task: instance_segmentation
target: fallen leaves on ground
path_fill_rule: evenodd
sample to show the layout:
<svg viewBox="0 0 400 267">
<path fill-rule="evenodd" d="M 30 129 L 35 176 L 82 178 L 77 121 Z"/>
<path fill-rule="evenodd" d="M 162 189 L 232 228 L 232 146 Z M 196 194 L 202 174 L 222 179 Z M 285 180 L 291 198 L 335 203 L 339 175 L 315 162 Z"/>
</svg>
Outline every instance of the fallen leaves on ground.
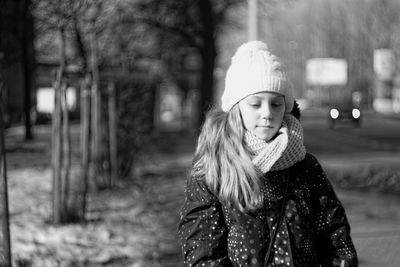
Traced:
<svg viewBox="0 0 400 267">
<path fill-rule="evenodd" d="M 8 172 L 9 188 L 10 224 L 12 255 L 15 266 L 49 267 L 76 266 L 118 266 L 151 267 L 182 266 L 181 256 L 176 231 L 178 220 L 178 213 L 183 196 L 184 176 L 185 168 L 182 166 L 174 167 L 170 164 L 160 163 L 157 168 L 152 168 L 141 179 L 141 189 L 128 181 L 120 182 L 117 187 L 112 189 L 90 194 L 89 207 L 86 223 L 54 226 L 48 222 L 51 215 L 51 195 L 52 175 L 50 167 L 44 167 L 14 168 Z"/>
</svg>

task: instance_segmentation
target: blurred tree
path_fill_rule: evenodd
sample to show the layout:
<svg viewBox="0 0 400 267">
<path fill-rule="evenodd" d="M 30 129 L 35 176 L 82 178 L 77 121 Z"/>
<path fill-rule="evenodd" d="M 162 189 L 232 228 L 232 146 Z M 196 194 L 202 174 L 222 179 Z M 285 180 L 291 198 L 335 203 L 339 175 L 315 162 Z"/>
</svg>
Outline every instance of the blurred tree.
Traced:
<svg viewBox="0 0 400 267">
<path fill-rule="evenodd" d="M 0 197 L 1 201 L 0 208 L 0 220 L 1 218 L 0 227 L 0 266 L 11 267 L 11 248 L 9 226 L 9 221 L 8 198 L 7 173 L 6 168 L 5 148 L 4 137 L 4 122 L 2 113 L 0 110 L 0 173 Z"/>
<path fill-rule="evenodd" d="M 71 204 L 70 201 L 74 202 L 76 198 L 71 198 L 70 186 L 70 169 L 71 165 L 70 160 L 71 154 L 68 110 L 66 98 L 68 83 L 66 74 L 67 64 L 67 36 L 68 32 L 71 28 L 72 14 L 80 10 L 82 3 L 70 0 L 64 0 L 56 3 L 52 1 L 39 1 L 35 2 L 36 17 L 42 30 L 49 31 L 57 34 L 57 38 L 59 49 L 58 59 L 60 63 L 54 83 L 54 90 L 55 102 L 52 120 L 52 157 L 53 179 L 53 223 L 56 224 L 68 222 L 78 219 L 81 212 L 77 209 L 76 203 Z"/>
<path fill-rule="evenodd" d="M 110 169 L 110 186 L 113 187 L 116 183 L 118 175 L 118 170 L 117 141 L 117 122 L 116 91 L 114 82 L 110 82 L 108 85 L 108 108 L 109 122 L 108 126 L 109 136 L 109 147 Z"/>
<path fill-rule="evenodd" d="M 69 131 L 67 123 L 68 117 L 65 117 L 63 101 L 63 95 L 66 90 L 65 72 L 67 59 L 65 53 L 66 46 L 65 43 L 65 25 L 62 20 L 58 26 L 59 36 L 60 54 L 59 58 L 60 64 L 54 84 L 54 90 L 55 102 L 52 120 L 52 148 L 53 170 L 53 223 L 56 224 L 68 222 L 69 218 L 67 216 L 68 210 L 67 202 L 68 198 L 69 170 L 69 166 L 63 164 L 68 161 L 70 156 L 68 152 L 70 151 L 68 134 L 64 133 Z"/>
<path fill-rule="evenodd" d="M 221 29 L 226 19 L 226 15 L 230 7 L 241 2 L 237 0 L 224 0 L 212 1 L 208 0 L 182 1 L 176 0 L 160 1 L 152 0 L 150 1 L 138 1 L 131 7 L 135 15 L 134 17 L 127 13 L 120 19 L 125 23 L 143 23 L 153 29 L 158 29 L 158 34 L 160 56 L 167 68 L 168 72 L 182 71 L 181 66 L 174 66 L 170 61 L 181 62 L 180 56 L 185 55 L 185 51 L 191 53 L 195 52 L 200 60 L 200 74 L 199 107 L 200 117 L 198 125 L 203 121 L 205 113 L 214 103 L 214 76 L 215 62 L 217 54 L 217 36 Z M 169 76 L 175 77 L 179 77 L 183 75 L 176 72 Z M 186 82 L 177 80 L 177 85 L 184 85 Z M 185 92 L 190 88 L 180 88 Z"/>
<path fill-rule="evenodd" d="M 29 140 L 33 139 L 32 130 L 32 112 L 33 108 L 32 101 L 32 94 L 34 90 L 35 85 L 34 56 L 34 30 L 33 17 L 31 12 L 32 0 L 19 0 L 18 3 L 20 12 L 18 12 L 21 16 L 19 27 L 21 27 L 20 32 L 19 40 L 21 48 L 22 54 L 22 62 L 24 82 L 24 113 L 25 135 L 25 139 Z"/>
<path fill-rule="evenodd" d="M 8 193 L 7 172 L 6 165 L 5 136 L 5 128 L 3 112 L 3 105 L 4 105 L 2 96 L 5 88 L 3 83 L 2 74 L 2 65 L 3 55 L 0 51 L 0 266 L 11 267 L 11 245 L 10 241 L 9 220 Z M 2 6 L 0 2 L 0 9 Z"/>
<path fill-rule="evenodd" d="M 81 106 L 80 115 L 81 127 L 80 142 L 81 164 L 80 169 L 81 175 L 80 179 L 82 184 L 82 193 L 77 195 L 78 200 L 77 200 L 79 207 L 80 212 L 79 215 L 80 220 L 83 220 L 85 218 L 87 206 L 87 196 L 89 185 L 89 174 L 90 152 L 90 111 L 91 107 L 90 98 L 90 90 L 89 86 L 91 82 L 89 79 L 92 79 L 88 73 L 85 78 L 81 84 Z"/>
<path fill-rule="evenodd" d="M 90 63 L 89 65 L 92 79 L 91 80 L 91 142 L 90 146 L 91 156 L 90 154 L 91 162 L 89 170 L 92 178 L 94 178 L 94 184 L 97 190 L 105 186 L 101 179 L 103 176 L 101 171 L 102 135 L 101 106 L 102 106 L 101 99 L 100 84 L 98 50 L 98 39 L 96 29 L 96 18 L 100 15 L 102 2 L 101 1 L 93 5 L 89 8 L 87 17 L 89 24 L 89 29 L 88 33 L 89 37 L 90 57 Z"/>
<path fill-rule="evenodd" d="M 135 172 L 147 157 L 143 157 L 143 152 L 147 152 L 151 146 L 150 141 L 151 133 L 153 128 L 154 106 L 155 90 L 160 82 L 158 77 L 153 80 L 148 80 L 146 76 L 135 76 L 135 80 L 128 77 L 122 77 L 116 81 L 116 88 L 118 88 L 118 97 L 117 102 L 118 109 L 117 113 L 118 121 L 117 123 L 118 127 L 117 137 L 118 145 L 118 175 L 122 178 L 135 178 Z"/>
<path fill-rule="evenodd" d="M 374 33 L 372 37 L 371 35 L 371 39 L 374 43 L 374 48 L 393 48 L 394 29 L 398 27 L 399 21 L 398 11 L 400 6 L 400 3 L 397 1 L 385 0 L 371 1 L 369 5 L 370 17 L 370 24 L 371 28 L 369 28 L 370 33 Z"/>
<path fill-rule="evenodd" d="M 395 0 L 363 0 L 345 1 L 323 0 L 311 0 L 309 1 L 263 1 L 260 6 L 262 38 L 265 38 L 274 51 L 287 63 L 293 81 L 298 89 L 299 97 L 302 97 L 307 89 L 305 82 L 305 66 L 307 59 L 314 57 L 337 57 L 346 59 L 349 67 L 348 83 L 351 90 L 362 88 L 363 93 L 368 94 L 374 77 L 372 66 L 373 50 L 377 48 L 393 48 L 399 56 L 400 48 L 400 34 L 398 13 L 400 9 L 400 3 Z"/>
<path fill-rule="evenodd" d="M 13 74 L 13 79 L 7 77 L 5 82 L 11 91 L 7 94 L 9 98 L 6 103 L 7 105 L 6 111 L 11 115 L 13 121 L 23 122 L 25 126 L 25 139 L 29 140 L 33 138 L 32 133 L 32 116 L 33 107 L 32 102 L 33 94 L 33 89 L 35 85 L 34 64 L 33 33 L 33 21 L 31 11 L 31 0 L 16 0 L 18 1 L 3 0 L 0 12 L 1 35 L 0 42 L 0 50 L 5 53 L 4 60 L 6 68 Z"/>
<path fill-rule="evenodd" d="M 118 176 L 128 176 L 139 156 L 140 150 L 146 146 L 146 142 L 150 137 L 153 123 L 154 95 L 156 85 L 159 81 L 152 42 L 154 35 L 148 32 L 148 28 L 143 26 L 133 27 L 119 23 L 120 16 L 124 10 L 123 6 L 116 4 L 124 1 L 65 0 L 58 4 L 48 0 L 35 0 L 35 16 L 37 20 L 37 47 L 39 55 L 53 58 L 57 53 L 60 38 L 56 37 L 61 17 L 65 23 L 65 54 L 69 64 L 76 64 L 81 67 L 82 73 L 81 127 L 81 147 L 82 155 L 81 160 L 82 186 L 78 187 L 85 193 L 74 198 L 80 203 L 80 218 L 84 218 L 86 207 L 86 193 L 91 185 L 95 190 L 113 184 L 106 176 L 116 171 L 111 169 L 116 163 L 108 153 L 115 155 L 115 142 L 114 133 L 104 124 L 107 120 L 117 126 L 118 160 Z M 115 82 L 115 95 L 117 106 L 118 120 L 114 121 L 108 112 L 107 104 L 112 105 L 112 101 L 108 102 L 106 98 L 110 97 L 108 91 L 110 82 Z M 50 6 L 58 5 L 60 10 L 55 12 Z"/>
</svg>

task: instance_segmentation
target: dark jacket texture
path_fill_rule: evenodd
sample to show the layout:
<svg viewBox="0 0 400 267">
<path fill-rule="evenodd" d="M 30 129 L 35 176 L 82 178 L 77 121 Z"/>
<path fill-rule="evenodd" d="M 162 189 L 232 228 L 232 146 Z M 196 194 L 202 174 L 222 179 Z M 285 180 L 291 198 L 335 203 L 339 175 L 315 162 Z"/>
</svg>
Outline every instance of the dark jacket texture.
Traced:
<svg viewBox="0 0 400 267">
<path fill-rule="evenodd" d="M 263 189 L 264 203 L 263 207 L 253 212 L 241 212 L 231 205 L 221 203 L 205 184 L 203 177 L 192 175 L 188 177 L 185 202 L 181 210 L 181 217 L 178 231 L 182 247 L 185 266 L 278 266 L 313 267 L 344 266 L 351 267 L 358 266 L 357 255 L 350 234 L 350 228 L 344 209 L 319 163 L 311 154 L 307 154 L 304 160 L 289 168 L 289 176 L 288 191 L 284 208 L 284 215 L 272 247 L 270 260 L 266 262 L 265 257 L 271 238 L 271 234 L 275 229 L 282 207 L 286 185 L 282 171 L 268 172 L 263 179 Z"/>
</svg>

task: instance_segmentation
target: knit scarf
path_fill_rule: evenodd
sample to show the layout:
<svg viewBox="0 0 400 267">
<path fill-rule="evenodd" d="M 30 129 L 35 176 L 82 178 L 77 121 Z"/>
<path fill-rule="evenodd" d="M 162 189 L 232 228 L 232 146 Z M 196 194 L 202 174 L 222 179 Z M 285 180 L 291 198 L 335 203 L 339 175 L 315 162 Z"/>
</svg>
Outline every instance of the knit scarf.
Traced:
<svg viewBox="0 0 400 267">
<path fill-rule="evenodd" d="M 248 131 L 245 132 L 245 142 L 252 153 L 252 163 L 265 174 L 270 171 L 276 171 L 285 169 L 290 167 L 304 159 L 306 151 L 303 141 L 303 130 L 299 121 L 291 114 L 287 114 L 284 118 L 282 125 L 278 132 L 276 137 L 268 142 L 258 138 L 255 135 Z"/>
</svg>

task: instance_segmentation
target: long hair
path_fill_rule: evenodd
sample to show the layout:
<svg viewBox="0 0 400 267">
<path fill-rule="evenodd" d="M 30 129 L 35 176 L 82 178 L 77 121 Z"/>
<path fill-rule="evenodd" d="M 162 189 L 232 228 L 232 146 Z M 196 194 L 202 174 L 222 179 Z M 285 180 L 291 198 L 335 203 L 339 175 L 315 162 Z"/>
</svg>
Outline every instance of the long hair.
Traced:
<svg viewBox="0 0 400 267">
<path fill-rule="evenodd" d="M 202 127 L 193 161 L 193 166 L 192 170 L 203 176 L 207 185 L 214 194 L 218 197 L 221 202 L 234 206 L 242 211 L 253 211 L 262 205 L 263 200 L 260 183 L 261 183 L 260 174 L 255 167 L 250 158 L 250 152 L 244 142 L 244 136 L 245 130 L 238 105 L 237 104 L 227 113 L 220 111 L 212 110 L 207 113 L 206 119 Z"/>
</svg>

